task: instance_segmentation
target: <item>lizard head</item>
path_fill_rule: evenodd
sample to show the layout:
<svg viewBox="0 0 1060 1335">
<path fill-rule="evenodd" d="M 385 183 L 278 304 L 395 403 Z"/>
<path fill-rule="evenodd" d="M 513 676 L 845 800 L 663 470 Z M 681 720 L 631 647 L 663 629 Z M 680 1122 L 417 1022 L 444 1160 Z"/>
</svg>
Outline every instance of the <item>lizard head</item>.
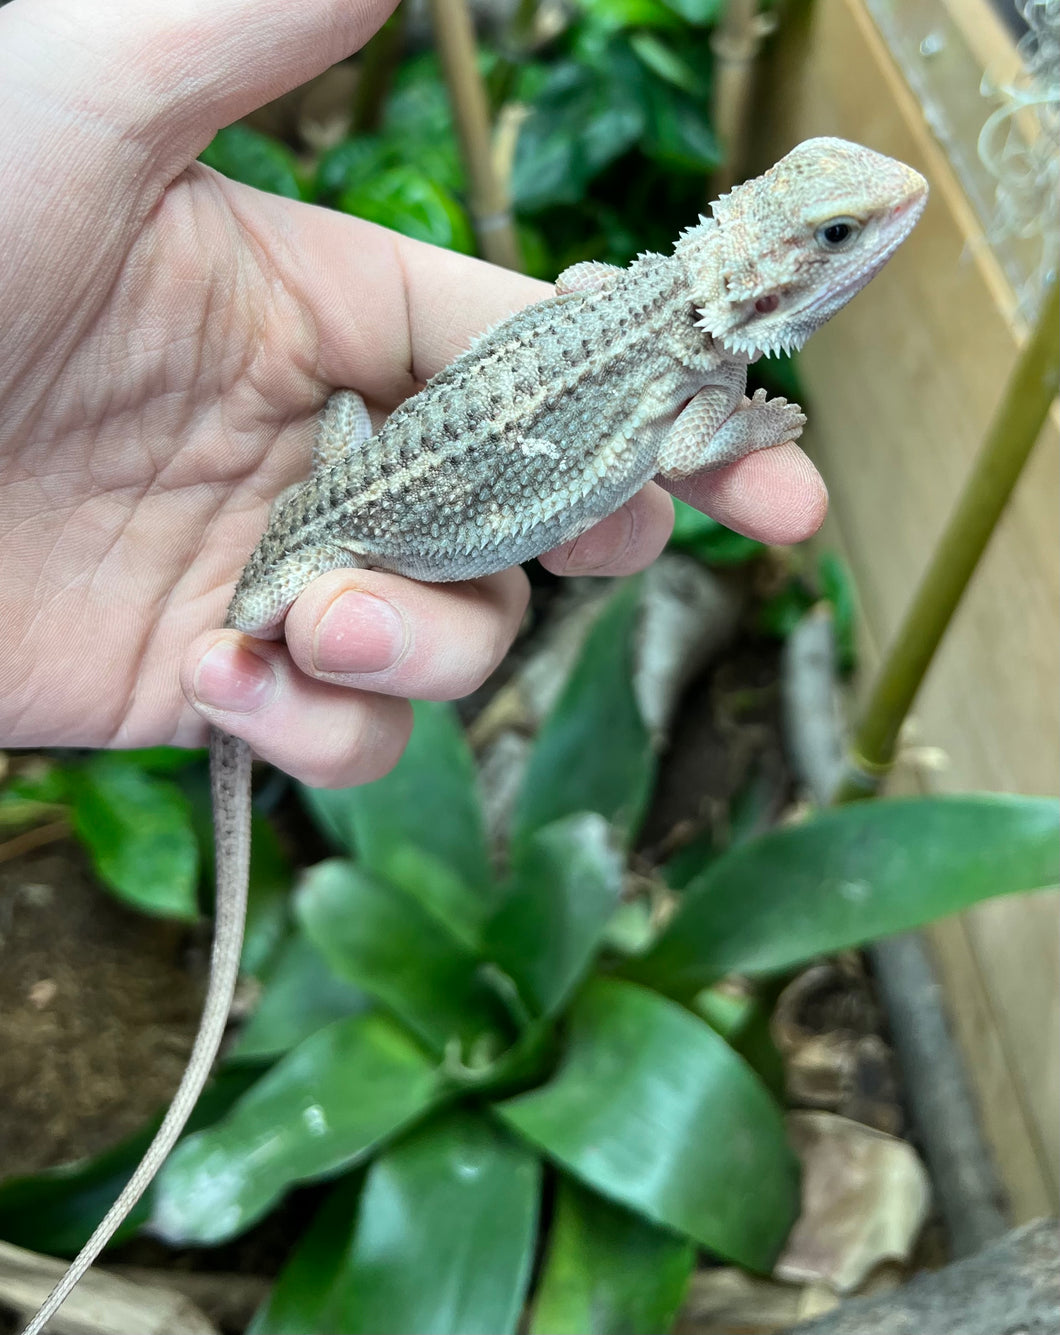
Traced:
<svg viewBox="0 0 1060 1335">
<path fill-rule="evenodd" d="M 835 138 L 817 138 L 803 142 L 762 175 L 735 188 L 711 205 L 713 217 L 681 234 L 674 251 L 689 267 L 699 325 L 730 353 L 753 356 L 797 349 L 874 276 L 913 228 L 926 203 L 928 188 L 923 176 L 902 163 L 861 146 Z"/>
</svg>

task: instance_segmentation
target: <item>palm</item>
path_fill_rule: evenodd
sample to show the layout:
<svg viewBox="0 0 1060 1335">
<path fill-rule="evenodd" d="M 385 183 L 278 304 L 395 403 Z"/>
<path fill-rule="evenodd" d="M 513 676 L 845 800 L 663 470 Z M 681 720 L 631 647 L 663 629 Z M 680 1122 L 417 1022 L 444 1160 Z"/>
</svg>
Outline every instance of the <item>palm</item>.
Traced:
<svg viewBox="0 0 1060 1335">
<path fill-rule="evenodd" d="M 129 0 L 105 0 L 88 26 L 74 0 L 16 1 L 0 9 L 0 505 L 0 581 L 5 649 L 0 665 L 0 737 L 9 744 L 192 744 L 205 737 L 203 714 L 248 740 L 272 761 L 316 782 L 353 782 L 392 765 L 408 725 L 407 696 L 449 697 L 471 691 L 499 659 L 521 618 L 525 582 L 512 572 L 466 587 L 425 589 L 367 571 L 346 583 L 401 613 L 405 648 L 393 659 L 373 657 L 362 606 L 349 625 L 350 660 L 341 672 L 317 669 L 313 635 L 344 583 L 340 571 L 317 582 L 297 601 L 287 624 L 287 649 L 266 650 L 254 670 L 275 676 L 275 695 L 260 705 L 204 699 L 197 678 L 235 577 L 263 527 L 271 498 L 306 471 L 314 413 L 333 386 L 355 386 L 383 414 L 466 346 L 472 334 L 549 290 L 539 283 L 409 241 L 358 221 L 237 186 L 193 162 L 216 129 L 357 48 L 391 8 L 391 0 L 324 0 L 294 8 L 274 0 L 221 9 L 191 0 L 187 25 Z M 690 498 L 735 526 L 772 541 L 792 541 L 817 527 L 823 494 L 805 459 L 790 446 L 688 487 Z M 617 516 L 550 563 L 616 574 L 644 566 L 665 541 L 668 502 L 650 487 Z M 225 672 L 249 700 L 245 655 Z"/>
<path fill-rule="evenodd" d="M 54 319 L 44 327 L 36 375 L 56 372 L 37 411 L 6 422 L 10 441 L 0 476 L 5 511 L 18 510 L 21 523 L 0 556 L 0 584 L 16 597 L 6 619 L 20 652 L 5 664 L 4 696 L 16 707 L 27 736 L 132 745 L 170 733 L 176 741 L 199 731 L 177 688 L 173 663 L 194 633 L 219 620 L 226 591 L 263 520 L 268 499 L 295 474 L 309 417 L 322 394 L 312 322 L 280 273 L 260 258 L 272 249 L 254 245 L 228 208 L 227 187 L 198 170 L 179 180 L 130 246 L 104 256 L 100 298 L 78 313 L 88 333 L 69 353 L 67 292 L 50 293 Z M 54 691 L 41 692 L 34 666 L 55 659 L 71 641 L 91 646 Z M 84 697 L 98 691 L 102 676 L 109 705 L 105 715 L 86 713 Z"/>
</svg>

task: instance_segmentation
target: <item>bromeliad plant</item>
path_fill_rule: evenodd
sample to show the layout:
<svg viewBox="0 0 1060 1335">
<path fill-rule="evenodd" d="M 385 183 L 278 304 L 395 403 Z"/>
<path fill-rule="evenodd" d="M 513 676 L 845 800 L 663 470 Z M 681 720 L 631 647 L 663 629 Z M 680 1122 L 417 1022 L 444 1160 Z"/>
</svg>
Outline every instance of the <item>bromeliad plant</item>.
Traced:
<svg viewBox="0 0 1060 1335">
<path fill-rule="evenodd" d="M 636 905 L 623 896 L 625 857 L 652 788 L 653 750 L 630 684 L 639 582 L 624 584 L 602 612 L 528 762 L 499 873 L 486 839 L 473 762 L 452 711 L 420 705 L 411 746 L 392 776 L 364 789 L 304 792 L 311 811 L 342 854 L 308 870 L 294 899 L 294 921 L 268 972 L 264 995 L 197 1130 L 183 1141 L 154 1190 L 151 1225 L 170 1241 L 215 1245 L 246 1231 L 300 1182 L 334 1183 L 250 1329 L 255 1332 L 513 1332 L 528 1307 L 530 1332 L 659 1332 L 670 1328 L 699 1247 L 755 1271 L 768 1270 L 798 1210 L 798 1183 L 757 1003 L 726 1009 L 715 986 L 729 975 L 769 979 L 812 957 L 939 917 L 989 895 L 1052 884 L 1058 877 L 1054 801 L 988 796 L 881 802 L 833 810 L 726 850 L 684 883 L 669 923 L 631 948 Z M 31 1246 L 73 1248 L 117 1178 L 119 1155 L 0 1188 L 0 1233 Z"/>
</svg>

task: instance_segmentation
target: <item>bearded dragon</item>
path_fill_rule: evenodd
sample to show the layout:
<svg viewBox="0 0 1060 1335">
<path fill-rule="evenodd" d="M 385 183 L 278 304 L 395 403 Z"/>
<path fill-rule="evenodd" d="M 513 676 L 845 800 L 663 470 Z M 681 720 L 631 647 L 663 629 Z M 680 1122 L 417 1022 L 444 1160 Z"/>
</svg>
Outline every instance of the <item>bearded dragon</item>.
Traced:
<svg viewBox="0 0 1060 1335">
<path fill-rule="evenodd" d="M 346 389 L 333 394 L 321 415 L 311 477 L 281 496 L 234 592 L 225 625 L 252 637 L 280 638 L 287 609 L 311 580 L 336 568 L 371 567 L 426 581 L 464 581 L 521 563 L 574 538 L 620 507 L 651 478 L 678 479 L 798 437 L 806 420 L 798 406 L 760 391 L 745 398 L 747 366 L 760 356 L 796 350 L 875 275 L 910 232 L 926 204 L 927 184 L 915 170 L 873 151 L 833 137 L 804 141 L 763 175 L 734 188 L 677 239 L 671 255 L 644 253 L 625 269 L 598 262 L 580 262 L 559 275 L 555 296 L 530 306 L 492 329 L 393 413 L 376 435 L 361 397 Z M 112 1208 L 23 1334 L 37 1335 L 94 1260 L 157 1173 L 175 1143 L 209 1075 L 224 1033 L 240 959 L 249 863 L 250 755 L 248 744 L 216 731 L 210 745 L 217 856 L 217 906 L 210 980 L 200 1027 L 182 1083 L 150 1148 Z"/>
</svg>

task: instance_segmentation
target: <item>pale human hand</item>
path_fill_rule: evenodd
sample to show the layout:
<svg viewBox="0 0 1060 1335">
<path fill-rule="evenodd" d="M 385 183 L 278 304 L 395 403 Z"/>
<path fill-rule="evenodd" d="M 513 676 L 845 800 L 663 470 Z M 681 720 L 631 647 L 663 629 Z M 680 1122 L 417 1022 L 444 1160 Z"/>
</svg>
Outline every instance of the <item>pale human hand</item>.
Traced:
<svg viewBox="0 0 1060 1335">
<path fill-rule="evenodd" d="M 284 642 L 254 646 L 218 629 L 235 579 L 264 527 L 272 497 L 307 471 L 314 415 L 335 386 L 358 388 L 379 419 L 456 355 L 479 329 L 550 290 L 543 284 L 403 238 L 364 222 L 232 183 L 193 161 L 219 128 L 316 74 L 362 45 L 391 9 L 390 0 L 182 0 L 159 7 L 134 0 L 15 0 L 0 10 L 0 602 L 5 634 L 0 666 L 0 736 L 7 745 L 200 745 L 209 720 L 246 739 L 265 758 L 311 783 L 353 783 L 384 773 L 400 753 L 411 721 L 407 698 L 453 698 L 472 690 L 502 658 L 522 617 L 528 585 L 519 570 L 460 585 L 425 586 L 378 572 L 334 572 L 311 585 L 291 609 Z M 681 494 L 729 525 L 771 542 L 792 542 L 815 530 L 824 512 L 824 487 L 806 458 L 791 444 L 693 480 Z M 610 519 L 544 561 L 557 572 L 619 574 L 642 568 L 658 554 L 670 530 L 670 499 L 652 485 Z"/>
</svg>

